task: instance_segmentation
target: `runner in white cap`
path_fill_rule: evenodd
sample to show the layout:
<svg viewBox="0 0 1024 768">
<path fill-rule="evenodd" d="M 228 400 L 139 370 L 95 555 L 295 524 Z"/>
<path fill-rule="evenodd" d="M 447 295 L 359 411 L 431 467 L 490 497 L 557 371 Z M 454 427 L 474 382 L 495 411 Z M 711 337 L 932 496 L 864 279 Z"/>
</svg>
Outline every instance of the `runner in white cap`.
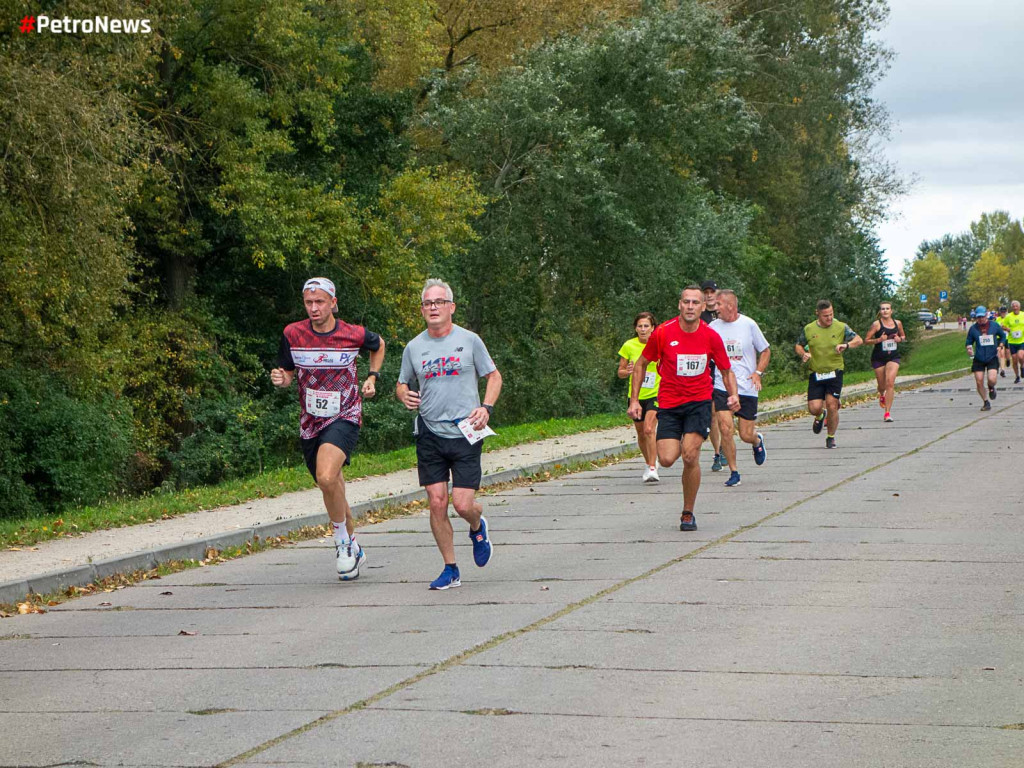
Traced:
<svg viewBox="0 0 1024 768">
<path fill-rule="evenodd" d="M 362 407 L 356 363 L 359 352 L 369 352 L 369 374 L 361 389 L 362 396 L 373 397 L 385 353 L 385 344 L 378 334 L 336 319 L 337 303 L 335 285 L 328 278 L 311 278 L 304 284 L 302 293 L 308 319 L 287 325 L 281 339 L 277 367 L 269 373 L 274 386 L 289 387 L 297 374 L 300 402 L 300 439 L 307 466 L 321 490 L 330 521 L 336 552 L 336 569 L 340 580 L 355 580 L 367 557 L 354 537 L 354 524 L 346 495 L 342 468 L 349 463 L 357 442 L 362 419 Z"/>
</svg>

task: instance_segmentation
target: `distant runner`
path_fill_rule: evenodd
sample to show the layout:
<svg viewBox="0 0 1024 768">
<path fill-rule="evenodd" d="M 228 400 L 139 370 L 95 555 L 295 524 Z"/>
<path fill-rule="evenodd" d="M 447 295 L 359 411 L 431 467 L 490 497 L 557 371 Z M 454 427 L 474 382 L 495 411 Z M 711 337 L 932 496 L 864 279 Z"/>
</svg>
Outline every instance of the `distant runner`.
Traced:
<svg viewBox="0 0 1024 768">
<path fill-rule="evenodd" d="M 340 580 L 358 579 L 360 567 L 366 562 L 366 553 L 355 540 L 354 524 L 345 491 L 343 467 L 349 463 L 357 443 L 362 419 L 362 408 L 356 362 L 359 352 L 368 352 L 370 369 L 361 391 L 363 397 L 375 396 L 375 384 L 384 361 L 385 345 L 380 336 L 360 326 L 347 324 L 333 317 L 338 308 L 334 282 L 324 278 L 312 278 L 304 284 L 302 293 L 308 319 L 287 325 L 281 338 L 277 367 L 270 372 L 271 382 L 278 387 L 289 387 L 297 374 L 300 405 L 300 440 L 307 467 L 321 490 L 330 521 L 336 552 L 336 569 Z"/>
<path fill-rule="evenodd" d="M 863 340 L 845 323 L 835 321 L 832 303 L 824 298 L 818 302 L 816 308 L 817 319 L 804 327 L 795 346 L 796 353 L 810 368 L 808 387 L 808 411 L 815 417 L 811 430 L 816 434 L 820 434 L 823 424 L 827 423 L 826 448 L 836 448 L 835 437 L 839 422 L 844 365 L 843 354 L 851 348 L 855 348 L 863 344 Z"/>
<path fill-rule="evenodd" d="M 642 479 L 644 483 L 659 482 L 655 433 L 657 421 L 658 404 L 657 400 L 660 378 L 657 373 L 657 362 L 650 362 L 644 374 L 639 396 L 642 412 L 641 418 L 634 421 L 638 443 L 645 461 L 645 468 Z M 657 323 L 653 314 L 645 311 L 638 314 L 634 320 L 635 337 L 624 343 L 619 350 L 619 363 L 617 372 L 618 378 L 629 378 L 633 374 L 635 361 L 639 358 Z M 627 404 L 632 391 L 632 379 L 627 392 Z"/>
<path fill-rule="evenodd" d="M 1014 384 L 1019 384 L 1021 380 L 1021 373 L 1024 368 L 1024 315 L 1021 311 L 1021 301 L 1013 300 L 1010 306 L 1010 311 L 999 323 L 1008 336 L 1008 348 L 1014 371 L 1015 377 Z"/>
<path fill-rule="evenodd" d="M 718 317 L 717 304 L 717 296 L 718 286 L 714 280 L 705 280 L 700 287 L 704 296 L 705 308 L 701 313 L 700 318 L 703 322 L 709 325 Z M 721 436 L 720 427 L 717 419 L 713 416 L 711 425 L 710 440 L 714 452 L 711 470 L 717 473 L 723 469 L 725 458 L 721 451 Z M 714 380 L 715 370 L 714 362 L 709 363 L 711 376 Z M 712 406 L 713 415 L 717 407 L 713 401 Z"/>
<path fill-rule="evenodd" d="M 891 411 L 895 395 L 895 383 L 901 360 L 898 344 L 906 340 L 905 334 L 901 321 L 893 319 L 892 303 L 884 301 L 880 305 L 877 319 L 873 322 L 864 339 L 864 343 L 873 345 L 871 357 L 871 365 L 875 372 L 880 404 L 884 411 L 884 422 L 893 422 Z"/>
<path fill-rule="evenodd" d="M 1001 345 L 998 349 L 999 366 L 998 367 L 1000 377 L 1006 377 L 1005 369 L 1011 367 L 1011 355 L 1009 350 L 1006 345 Z M 1003 323 L 1008 312 L 1007 306 L 1000 306 L 994 318 L 1005 330 Z"/>
<path fill-rule="evenodd" d="M 482 438 L 472 441 L 464 430 L 479 431 L 486 427 L 502 388 L 502 378 L 479 335 L 452 323 L 456 306 L 450 285 L 438 279 L 428 279 L 421 294 L 421 312 L 428 328 L 411 340 L 404 350 L 396 395 L 409 411 L 416 411 L 416 451 L 419 482 L 425 489 L 429 500 L 431 529 L 444 563 L 442 573 L 428 586 L 432 590 L 444 590 L 461 586 L 461 576 L 455 557 L 453 528 L 448 516 L 449 497 L 448 482 L 452 482 L 451 500 L 457 514 L 469 523 L 474 561 L 478 567 L 486 566 L 492 554 L 486 519 L 475 496 L 482 479 Z M 486 378 L 486 389 L 482 404 L 479 395 L 478 378 Z"/>
<path fill-rule="evenodd" d="M 679 305 L 681 315 L 656 327 L 635 365 L 643 371 L 649 361 L 658 361 L 658 370 L 660 377 L 657 446 L 659 460 L 663 467 L 671 467 L 682 454 L 684 466 L 682 475 L 683 503 L 680 525 L 681 531 L 696 531 L 697 526 L 693 512 L 701 477 L 699 458 L 701 446 L 710 432 L 711 420 L 712 382 L 708 364 L 713 361 L 722 374 L 727 394 L 727 405 L 732 412 L 740 409 L 735 377 L 721 337 L 699 318 L 704 303 L 703 293 L 698 285 L 688 285 L 681 293 Z M 642 412 L 639 395 L 642 379 L 634 376 L 629 411 L 631 418 L 639 418 Z"/>
<path fill-rule="evenodd" d="M 770 346 L 756 321 L 739 313 L 736 293 L 730 290 L 719 290 L 717 297 L 719 317 L 710 324 L 711 329 L 717 332 L 723 340 L 737 383 L 740 407 L 736 414 L 739 420 L 739 432 L 741 440 L 752 446 L 755 463 L 761 466 L 767 458 L 763 435 L 755 430 L 758 408 L 758 394 L 762 386 L 762 377 L 769 364 L 771 353 Z M 722 447 L 730 469 L 730 478 L 724 483 L 728 488 L 742 484 L 737 465 L 734 439 L 733 411 L 729 409 L 727 393 L 721 373 L 716 370 L 713 394 L 713 401 L 717 407 L 716 418 L 721 429 Z"/>
<path fill-rule="evenodd" d="M 977 391 L 983 402 L 982 411 L 992 410 L 990 401 L 997 398 L 996 385 L 999 362 L 997 350 L 1006 340 L 1005 333 L 999 324 L 990 318 L 985 306 L 978 306 L 974 313 L 976 320 L 967 331 L 966 342 L 966 353 L 973 358 L 971 369 L 975 378 Z"/>
</svg>

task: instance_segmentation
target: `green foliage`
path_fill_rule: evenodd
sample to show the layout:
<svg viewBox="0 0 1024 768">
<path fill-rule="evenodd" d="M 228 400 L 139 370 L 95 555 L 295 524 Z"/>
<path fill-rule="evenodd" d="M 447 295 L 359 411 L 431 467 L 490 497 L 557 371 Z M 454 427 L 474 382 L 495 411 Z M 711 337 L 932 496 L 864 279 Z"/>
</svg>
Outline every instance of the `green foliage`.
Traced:
<svg viewBox="0 0 1024 768">
<path fill-rule="evenodd" d="M 22 10 L 9 5 L 0 23 L 0 229 L 5 237 L 0 269 L 0 368 L 26 374 L 19 404 L 47 380 L 59 412 L 83 429 L 114 423 L 105 435 L 46 442 L 55 425 L 21 413 L 0 423 L 0 493 L 11 507 L 58 509 L 75 499 L 237 478 L 296 460 L 295 392 L 275 392 L 267 379 L 283 326 L 303 316 L 299 287 L 313 273 L 336 279 L 341 318 L 382 333 L 389 345 L 381 393 L 367 405 L 361 449 L 377 451 L 409 445 L 409 414 L 390 396 L 404 341 L 421 329 L 417 292 L 425 276 L 443 276 L 457 288 L 459 322 L 481 332 L 506 377 L 498 424 L 622 408 L 614 354 L 640 308 L 671 318 L 681 285 L 710 276 L 740 292 L 741 306 L 783 350 L 812 315 L 816 298 L 832 297 L 838 314 L 860 330 L 891 291 L 871 228 L 899 184 L 862 142 L 884 134 L 885 115 L 869 96 L 890 55 L 871 37 L 886 15 L 883 0 L 738 1 L 721 10 L 705 2 L 641 3 L 630 0 L 502 0 L 492 3 L 383 0 L 195 0 L 66 1 L 47 4 L 50 15 L 80 18 L 98 13 L 153 19 L 152 35 L 7 35 Z M 1022 237 L 1007 216 L 992 214 L 966 237 L 1017 264 Z M 981 247 L 970 258 L 935 249 L 950 268 L 952 290 L 960 297 Z M 782 353 L 772 365 L 779 372 L 796 364 Z"/>
<path fill-rule="evenodd" d="M 4 446 L 0 451 L 0 517 L 20 516 L 42 510 L 59 509 L 67 505 L 93 503 L 120 488 L 132 454 L 132 429 L 130 408 L 107 401 L 91 404 L 74 399 L 58 382 L 31 371 L 0 370 L 0 438 Z"/>
</svg>

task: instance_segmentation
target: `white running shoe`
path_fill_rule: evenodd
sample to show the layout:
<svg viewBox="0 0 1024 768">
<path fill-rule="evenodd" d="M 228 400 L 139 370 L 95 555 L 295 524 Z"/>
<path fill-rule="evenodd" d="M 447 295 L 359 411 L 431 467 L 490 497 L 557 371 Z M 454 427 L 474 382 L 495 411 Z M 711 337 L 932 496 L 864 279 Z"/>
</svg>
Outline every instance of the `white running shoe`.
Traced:
<svg viewBox="0 0 1024 768">
<path fill-rule="evenodd" d="M 358 565 L 359 545 L 351 540 L 343 545 L 335 542 L 337 559 L 336 560 L 336 569 L 340 579 L 346 580 L 353 577 L 351 575 L 354 570 L 358 575 Z"/>
<path fill-rule="evenodd" d="M 653 483 L 660 482 L 660 478 L 658 472 L 658 468 L 657 466 L 650 468 L 650 476 L 645 482 Z"/>
<path fill-rule="evenodd" d="M 343 581 L 355 580 L 360 576 L 360 568 L 365 564 L 367 557 L 364 549 L 357 543 L 353 539 L 353 546 L 357 548 L 358 552 L 356 556 L 356 564 L 354 568 L 346 573 L 339 574 L 339 578 Z"/>
<path fill-rule="evenodd" d="M 642 482 L 646 483 L 650 482 L 651 472 L 651 467 L 645 466 L 642 478 Z"/>
</svg>

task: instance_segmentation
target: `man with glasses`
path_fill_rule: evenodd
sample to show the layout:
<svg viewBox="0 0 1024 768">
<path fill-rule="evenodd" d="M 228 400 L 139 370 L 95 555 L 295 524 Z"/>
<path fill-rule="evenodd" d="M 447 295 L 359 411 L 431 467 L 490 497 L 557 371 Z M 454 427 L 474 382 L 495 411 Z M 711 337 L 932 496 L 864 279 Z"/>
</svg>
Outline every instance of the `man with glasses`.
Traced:
<svg viewBox="0 0 1024 768">
<path fill-rule="evenodd" d="M 479 335 L 452 323 L 456 306 L 450 285 L 438 279 L 428 279 L 421 294 L 421 313 L 428 328 L 407 344 L 404 351 L 396 395 L 408 410 L 417 412 L 415 432 L 419 481 L 426 491 L 429 500 L 431 529 L 444 563 L 444 570 L 430 585 L 431 590 L 443 590 L 461 586 L 460 572 L 455 557 L 452 526 L 448 516 L 448 481 L 452 482 L 451 501 L 458 515 L 469 523 L 474 560 L 477 566 L 484 567 L 490 559 L 492 547 L 481 505 L 474 499 L 482 478 L 482 440 L 475 433 L 486 427 L 502 387 L 502 378 Z M 486 378 L 485 396 L 480 403 L 478 378 Z"/>
<path fill-rule="evenodd" d="M 360 326 L 347 324 L 333 317 L 338 308 L 334 282 L 324 278 L 312 278 L 304 284 L 302 294 L 308 319 L 290 324 L 284 330 L 280 344 L 277 367 L 270 372 L 271 382 L 278 387 L 287 388 L 297 376 L 300 402 L 300 439 L 307 466 L 321 490 L 330 521 L 336 552 L 336 568 L 339 578 L 344 581 L 357 579 L 366 554 L 354 537 L 354 524 L 345 492 L 343 467 L 349 463 L 357 442 L 362 421 L 362 401 L 358 384 L 356 361 L 360 352 L 368 352 L 370 369 L 361 391 L 363 397 L 375 396 L 375 383 L 384 360 L 385 344 L 379 335 Z"/>
</svg>

